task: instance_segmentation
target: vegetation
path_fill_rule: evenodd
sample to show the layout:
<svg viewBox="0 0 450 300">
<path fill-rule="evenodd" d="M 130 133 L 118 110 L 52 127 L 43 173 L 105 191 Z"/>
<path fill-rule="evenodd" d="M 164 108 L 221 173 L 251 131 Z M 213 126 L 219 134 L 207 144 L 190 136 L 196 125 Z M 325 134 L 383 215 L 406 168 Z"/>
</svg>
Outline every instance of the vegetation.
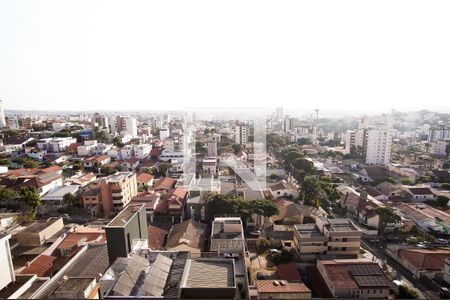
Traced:
<svg viewBox="0 0 450 300">
<path fill-rule="evenodd" d="M 73 194 L 69 193 L 68 193 L 63 196 L 63 200 L 64 204 L 68 205 L 69 206 L 76 206 L 78 204 L 78 200 L 77 199 Z"/>
<path fill-rule="evenodd" d="M 0 200 L 1 202 L 9 200 L 13 198 L 17 197 L 17 193 L 13 190 L 9 188 L 0 188 Z"/>
<path fill-rule="evenodd" d="M 412 183 L 410 179 L 408 178 L 401 178 L 400 181 L 403 185 L 411 185 Z"/>
<path fill-rule="evenodd" d="M 340 198 L 340 193 L 336 189 L 329 179 L 325 177 L 320 179 L 315 176 L 306 176 L 303 181 L 301 187 L 299 197 L 300 195 L 300 199 L 304 201 L 304 204 L 317 206 L 317 209 L 320 205 L 321 201 L 335 202 L 336 200 Z"/>
<path fill-rule="evenodd" d="M 241 151 L 242 151 L 243 148 L 242 145 L 238 144 L 232 144 L 232 148 L 235 155 L 236 155 Z"/>
<path fill-rule="evenodd" d="M 212 194 L 205 194 L 206 200 L 206 208 L 207 212 L 211 218 L 220 215 L 239 215 L 244 222 L 251 217 L 252 214 L 257 214 L 258 216 L 271 217 L 279 213 L 278 207 L 271 201 L 266 199 L 250 200 L 245 200 L 241 197 L 228 195 Z"/>
<path fill-rule="evenodd" d="M 396 223 L 394 224 L 400 223 L 401 219 L 395 212 L 392 207 L 386 206 L 384 207 L 379 207 L 375 209 L 376 212 L 379 216 L 379 225 L 378 232 L 381 236 L 384 232 L 388 223 Z"/>
<path fill-rule="evenodd" d="M 395 293 L 395 298 L 398 299 L 418 299 L 418 295 L 416 291 L 410 288 L 405 285 L 400 285 Z"/>
<path fill-rule="evenodd" d="M 151 172 L 151 174 L 155 176 L 156 177 L 163 177 L 167 176 L 168 171 L 172 165 L 168 162 L 161 162 L 152 167 Z"/>
<path fill-rule="evenodd" d="M 7 159 L 0 159 L 0 165 L 4 166 L 8 166 L 10 163 L 11 162 Z"/>
<path fill-rule="evenodd" d="M 120 137 L 117 137 L 117 136 L 113 138 L 112 141 L 115 146 L 119 147 L 123 147 L 126 145 L 121 141 Z"/>
<path fill-rule="evenodd" d="M 313 163 L 305 158 L 298 148 L 286 148 L 281 151 L 281 157 L 284 163 L 284 168 L 291 173 L 292 176 L 299 182 L 303 182 L 305 176 L 311 175 L 315 174 L 315 169 Z"/>
<path fill-rule="evenodd" d="M 426 201 L 426 205 L 427 204 L 434 207 L 442 208 L 442 210 L 447 210 L 449 201 L 450 200 L 448 197 L 440 195 L 436 199 L 428 200 Z"/>
<path fill-rule="evenodd" d="M 284 249 L 282 249 L 280 253 L 278 253 L 272 254 L 271 259 L 272 262 L 276 265 L 277 265 L 290 262 L 292 261 L 292 253 Z"/>
<path fill-rule="evenodd" d="M 39 193 L 38 193 L 34 187 L 30 186 L 25 186 L 24 188 L 23 186 L 19 192 L 19 195 L 21 199 L 31 210 L 31 214 L 33 217 L 36 213 L 38 207 L 42 205 L 41 201 Z"/>
</svg>

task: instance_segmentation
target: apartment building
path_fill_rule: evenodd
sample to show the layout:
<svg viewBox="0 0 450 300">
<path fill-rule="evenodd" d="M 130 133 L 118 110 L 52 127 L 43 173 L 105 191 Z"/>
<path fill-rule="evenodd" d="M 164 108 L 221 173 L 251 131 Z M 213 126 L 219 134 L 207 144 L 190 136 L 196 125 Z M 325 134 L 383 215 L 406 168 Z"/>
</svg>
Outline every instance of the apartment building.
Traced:
<svg viewBox="0 0 450 300">
<path fill-rule="evenodd" d="M 0 290 L 2 289 L 11 283 L 15 281 L 15 275 L 12 260 L 10 247 L 9 240 L 12 236 L 9 234 L 0 234 L 0 264 L 2 267 L 2 272 L 0 272 Z"/>
<path fill-rule="evenodd" d="M 390 160 L 392 139 L 391 134 L 391 130 L 388 128 L 380 128 L 376 129 L 369 129 L 367 135 L 366 163 L 370 165 L 384 165 L 388 164 Z"/>
<path fill-rule="evenodd" d="M 320 258 L 353 258 L 357 257 L 359 253 L 362 231 L 353 224 L 350 220 L 345 218 L 335 219 L 328 219 L 325 217 L 318 217 L 315 224 L 308 224 L 294 225 L 294 244 L 299 255 L 302 261 L 311 261 Z"/>
<path fill-rule="evenodd" d="M 244 145 L 248 142 L 248 138 L 249 130 L 248 125 L 243 123 L 239 123 L 235 124 L 235 143 L 238 144 Z"/>
<path fill-rule="evenodd" d="M 136 174 L 131 172 L 119 172 L 106 178 L 104 178 L 99 182 L 99 186 L 103 211 L 105 215 L 109 215 L 112 212 L 121 210 L 130 202 L 133 197 L 137 195 L 138 191 L 137 186 Z"/>
<path fill-rule="evenodd" d="M 135 145 L 134 148 L 134 155 L 136 159 L 142 160 L 146 159 L 150 154 L 152 147 L 150 144 L 142 144 L 138 145 Z"/>
</svg>

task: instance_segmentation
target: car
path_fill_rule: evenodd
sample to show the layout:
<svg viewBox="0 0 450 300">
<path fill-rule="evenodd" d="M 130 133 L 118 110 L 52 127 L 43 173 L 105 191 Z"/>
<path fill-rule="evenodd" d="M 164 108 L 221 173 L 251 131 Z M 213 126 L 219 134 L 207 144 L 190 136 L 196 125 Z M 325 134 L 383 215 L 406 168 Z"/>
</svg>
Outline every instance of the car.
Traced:
<svg viewBox="0 0 450 300">
<path fill-rule="evenodd" d="M 262 233 L 262 231 L 261 230 L 258 230 L 250 232 L 250 235 L 256 236 L 260 236 Z"/>
<path fill-rule="evenodd" d="M 227 252 L 223 254 L 224 258 L 232 258 L 233 257 L 232 253 L 229 253 Z"/>
<path fill-rule="evenodd" d="M 270 249 L 270 253 L 273 254 L 277 254 L 281 253 L 281 251 L 277 249 Z"/>
</svg>

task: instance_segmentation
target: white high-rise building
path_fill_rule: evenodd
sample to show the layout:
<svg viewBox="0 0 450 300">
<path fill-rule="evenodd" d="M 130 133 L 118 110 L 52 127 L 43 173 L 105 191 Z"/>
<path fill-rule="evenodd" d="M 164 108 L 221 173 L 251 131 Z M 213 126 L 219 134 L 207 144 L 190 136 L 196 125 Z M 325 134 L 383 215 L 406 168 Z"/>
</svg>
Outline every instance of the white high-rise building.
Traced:
<svg viewBox="0 0 450 300">
<path fill-rule="evenodd" d="M 294 126 L 294 118 L 286 117 L 283 121 L 283 128 L 285 133 L 287 133 L 293 130 Z"/>
<path fill-rule="evenodd" d="M 283 108 L 281 107 L 280 107 L 276 108 L 276 110 L 275 117 L 277 121 L 279 121 L 283 119 Z"/>
<path fill-rule="evenodd" d="M 390 127 L 380 128 L 374 129 L 368 129 L 367 140 L 366 163 L 370 165 L 384 165 L 388 164 L 390 160 L 392 139 Z"/>
<path fill-rule="evenodd" d="M 125 134 L 129 135 L 133 137 L 137 137 L 138 136 L 137 129 L 137 122 L 136 118 L 127 116 L 128 117 L 124 117 L 124 130 Z"/>
<path fill-rule="evenodd" d="M 243 145 L 247 143 L 248 139 L 248 125 L 247 125 L 243 123 L 239 123 L 235 125 L 235 143 Z"/>
<path fill-rule="evenodd" d="M 0 100 L 0 127 L 5 127 L 6 125 L 5 115 L 4 113 L 3 102 L 4 101 Z"/>
</svg>

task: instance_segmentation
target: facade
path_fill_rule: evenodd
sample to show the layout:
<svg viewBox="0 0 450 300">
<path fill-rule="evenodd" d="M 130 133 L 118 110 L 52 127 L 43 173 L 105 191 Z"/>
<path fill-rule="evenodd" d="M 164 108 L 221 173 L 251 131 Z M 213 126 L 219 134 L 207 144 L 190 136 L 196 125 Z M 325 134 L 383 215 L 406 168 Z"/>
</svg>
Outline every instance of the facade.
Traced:
<svg viewBox="0 0 450 300">
<path fill-rule="evenodd" d="M 446 140 L 437 140 L 439 141 L 434 141 L 430 142 L 430 153 L 434 155 L 443 156 L 448 156 L 450 153 L 450 141 Z"/>
<path fill-rule="evenodd" d="M 364 259 L 336 259 L 334 260 L 317 260 L 317 268 L 330 293 L 336 298 L 352 298 L 375 299 L 388 299 L 391 284 L 388 280 L 380 267 L 377 263 Z"/>
<path fill-rule="evenodd" d="M 128 206 L 117 215 L 105 228 L 108 250 L 108 256 L 110 264 L 114 263 L 118 257 L 127 257 L 130 252 L 132 251 L 134 243 L 138 240 L 147 240 L 148 237 L 147 232 L 147 222 L 145 206 L 143 203 L 139 205 L 132 205 Z"/>
<path fill-rule="evenodd" d="M 150 144 L 141 144 L 139 145 L 135 145 L 134 148 L 134 154 L 136 159 L 142 160 L 146 159 L 150 154 L 152 147 Z"/>
<path fill-rule="evenodd" d="M 380 128 L 378 129 L 372 129 L 368 130 L 367 140 L 366 163 L 370 165 L 384 165 L 388 164 L 390 160 L 392 139 L 391 134 L 391 130 L 388 128 Z"/>
<path fill-rule="evenodd" d="M 11 234 L 0 234 L 0 265 L 2 269 L 2 272 L 0 272 L 0 290 L 2 289 L 11 283 L 15 281 L 15 275 L 13 266 L 12 262 L 11 251 L 9 243 L 9 239 L 11 238 Z"/>
<path fill-rule="evenodd" d="M 443 278 L 446 283 L 450 284 L 450 258 L 447 258 L 444 262 Z"/>
<path fill-rule="evenodd" d="M 6 123 L 4 111 L 3 102 L 4 101 L 0 100 L 0 127 L 6 127 Z"/>
<path fill-rule="evenodd" d="M 118 211 L 124 208 L 138 192 L 137 187 L 136 174 L 131 172 L 119 172 L 104 179 L 102 179 L 99 183 L 102 205 L 104 214 L 107 215 L 114 211 Z"/>
<path fill-rule="evenodd" d="M 48 138 L 42 139 L 37 142 L 37 147 L 42 150 L 46 150 L 48 154 L 49 153 L 57 153 L 65 151 L 70 145 L 77 142 L 76 138 L 68 137 L 60 137 L 58 138 Z"/>
<path fill-rule="evenodd" d="M 294 225 L 294 244 L 299 255 L 302 261 L 312 261 L 318 258 L 355 258 L 359 255 L 360 244 L 362 232 L 348 219 L 328 219 L 325 217 L 318 217 L 315 224 L 310 224 Z"/>
<path fill-rule="evenodd" d="M 248 142 L 248 138 L 249 130 L 248 125 L 247 125 L 243 123 L 240 123 L 235 125 L 235 143 L 237 144 L 244 145 Z"/>
</svg>

